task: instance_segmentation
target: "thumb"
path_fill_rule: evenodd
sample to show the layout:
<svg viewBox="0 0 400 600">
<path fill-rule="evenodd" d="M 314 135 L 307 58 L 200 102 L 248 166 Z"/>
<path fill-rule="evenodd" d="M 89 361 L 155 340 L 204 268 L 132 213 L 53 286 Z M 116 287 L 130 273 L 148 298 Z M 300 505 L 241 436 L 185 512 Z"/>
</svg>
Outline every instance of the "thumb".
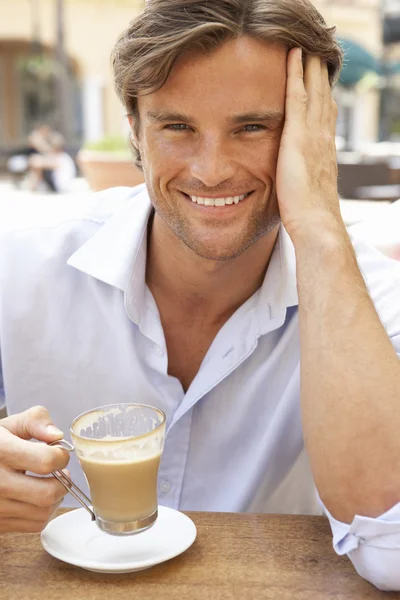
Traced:
<svg viewBox="0 0 400 600">
<path fill-rule="evenodd" d="M 294 48 L 288 54 L 287 65 L 287 82 L 286 95 L 285 118 L 285 130 L 289 124 L 291 126 L 297 126 L 306 122 L 307 114 L 307 94 L 304 81 L 304 72 L 302 60 L 302 52 L 300 48 Z"/>
<path fill-rule="evenodd" d="M 63 438 L 63 432 L 56 427 L 53 422 L 47 409 L 41 406 L 35 406 L 25 411 L 0 420 L 0 425 L 8 430 L 13 434 L 22 439 L 27 440 L 34 439 L 48 443 L 49 442 L 58 440 Z"/>
</svg>

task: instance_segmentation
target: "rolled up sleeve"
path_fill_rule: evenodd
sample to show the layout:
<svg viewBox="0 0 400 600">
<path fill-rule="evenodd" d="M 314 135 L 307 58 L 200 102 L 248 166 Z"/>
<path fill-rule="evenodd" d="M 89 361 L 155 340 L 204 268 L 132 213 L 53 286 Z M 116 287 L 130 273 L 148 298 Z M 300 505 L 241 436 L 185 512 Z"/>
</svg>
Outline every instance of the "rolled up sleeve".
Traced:
<svg viewBox="0 0 400 600">
<path fill-rule="evenodd" d="M 321 502 L 325 513 L 329 520 L 333 536 L 333 547 L 338 555 L 347 555 L 350 559 L 359 575 L 381 590 L 386 591 L 400 591 L 400 502 L 378 518 L 363 517 L 356 515 L 351 524 L 346 524 L 336 520 Z"/>
<path fill-rule="evenodd" d="M 349 557 L 359 575 L 381 590 L 386 591 L 400 591 L 400 502 L 378 518 L 369 518 L 356 515 L 350 525 L 337 521 L 321 502 L 322 507 L 330 522 L 333 535 L 333 546 L 337 554 Z M 400 358 L 400 290 L 399 265 L 394 261 L 382 261 L 382 255 L 378 252 L 365 252 L 363 242 L 353 242 L 359 261 L 361 272 L 369 274 L 365 278 L 372 300 L 395 350 Z"/>
</svg>

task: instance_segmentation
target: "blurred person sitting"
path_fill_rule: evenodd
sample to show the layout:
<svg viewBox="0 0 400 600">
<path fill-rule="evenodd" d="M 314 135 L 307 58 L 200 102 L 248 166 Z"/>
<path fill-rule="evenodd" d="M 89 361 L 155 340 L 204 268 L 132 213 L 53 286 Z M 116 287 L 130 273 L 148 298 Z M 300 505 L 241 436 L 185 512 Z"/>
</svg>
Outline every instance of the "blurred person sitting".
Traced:
<svg viewBox="0 0 400 600">
<path fill-rule="evenodd" d="M 29 160 L 29 172 L 30 170 L 29 185 L 31 191 L 51 191 L 57 193 L 65 193 L 69 191 L 71 182 L 76 176 L 76 169 L 75 164 L 72 158 L 65 150 L 65 141 L 63 136 L 58 133 L 53 133 L 49 140 L 49 148 L 47 152 L 43 154 L 34 154 Z"/>
<path fill-rule="evenodd" d="M 43 154 L 47 153 L 51 151 L 51 139 L 53 135 L 52 129 L 46 124 L 39 123 L 34 129 L 28 137 L 29 150 L 28 154 L 37 154 L 35 153 Z"/>
<path fill-rule="evenodd" d="M 17 153 L 13 153 L 9 158 L 7 162 L 7 170 L 11 176 L 13 183 L 16 187 L 19 187 L 23 179 L 29 171 L 29 158 L 33 155 L 45 154 L 52 151 L 50 140 L 53 133 L 50 127 L 44 123 L 37 123 L 32 131 L 27 138 L 27 145 L 19 150 Z"/>
</svg>

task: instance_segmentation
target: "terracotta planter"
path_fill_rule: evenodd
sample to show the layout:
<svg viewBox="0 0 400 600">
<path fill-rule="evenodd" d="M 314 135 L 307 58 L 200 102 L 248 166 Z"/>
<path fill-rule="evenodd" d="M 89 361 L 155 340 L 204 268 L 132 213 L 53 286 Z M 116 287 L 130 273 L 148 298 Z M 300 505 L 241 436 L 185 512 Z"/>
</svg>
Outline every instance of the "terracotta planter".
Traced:
<svg viewBox="0 0 400 600">
<path fill-rule="evenodd" d="M 132 187 L 144 182 L 143 173 L 133 164 L 133 158 L 129 156 L 125 157 L 118 153 L 94 151 L 90 150 L 82 150 L 78 153 L 77 160 L 83 175 L 89 183 L 90 188 L 94 191 L 98 191 L 119 186 L 127 186 Z"/>
</svg>

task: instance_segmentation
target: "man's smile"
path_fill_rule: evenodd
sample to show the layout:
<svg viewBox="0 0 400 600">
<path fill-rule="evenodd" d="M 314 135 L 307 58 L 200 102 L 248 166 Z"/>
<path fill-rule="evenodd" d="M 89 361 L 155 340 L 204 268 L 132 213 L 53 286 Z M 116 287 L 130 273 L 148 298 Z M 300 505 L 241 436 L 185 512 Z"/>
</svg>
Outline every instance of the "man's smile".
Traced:
<svg viewBox="0 0 400 600">
<path fill-rule="evenodd" d="M 226 207 L 235 208 L 239 204 L 243 203 L 249 196 L 253 194 L 253 191 L 241 195 L 223 196 L 214 197 L 208 196 L 196 196 L 187 194 L 184 192 L 182 192 L 185 197 L 192 202 L 192 204 L 205 208 L 228 208 Z"/>
</svg>

